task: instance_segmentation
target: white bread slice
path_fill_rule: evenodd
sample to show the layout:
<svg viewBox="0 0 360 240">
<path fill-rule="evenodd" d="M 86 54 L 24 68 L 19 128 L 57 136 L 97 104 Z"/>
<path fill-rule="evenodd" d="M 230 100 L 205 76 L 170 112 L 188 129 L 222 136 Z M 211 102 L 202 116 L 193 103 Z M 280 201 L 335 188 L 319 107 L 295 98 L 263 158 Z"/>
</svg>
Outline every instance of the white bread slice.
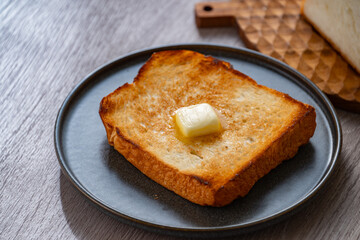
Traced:
<svg viewBox="0 0 360 240">
<path fill-rule="evenodd" d="M 324 38 L 328 40 L 335 49 L 340 52 L 343 57 L 360 73 L 360 0 L 303 0 L 302 12 L 305 17 L 320 33 Z"/>
<path fill-rule="evenodd" d="M 315 130 L 315 111 L 313 107 L 296 101 L 287 95 L 258 84 L 249 77 L 233 69 L 230 64 L 196 52 L 185 50 L 155 52 L 140 70 L 133 83 L 124 85 L 102 99 L 99 112 L 107 133 L 108 142 L 130 162 L 148 177 L 185 198 L 200 205 L 221 206 L 228 204 L 238 197 L 246 195 L 255 183 L 259 179 L 284 160 L 294 157 L 300 146 L 307 143 Z M 178 108 L 206 102 L 219 111 L 225 123 L 223 132 L 189 139 L 182 139 L 176 129 L 173 117 Z"/>
</svg>

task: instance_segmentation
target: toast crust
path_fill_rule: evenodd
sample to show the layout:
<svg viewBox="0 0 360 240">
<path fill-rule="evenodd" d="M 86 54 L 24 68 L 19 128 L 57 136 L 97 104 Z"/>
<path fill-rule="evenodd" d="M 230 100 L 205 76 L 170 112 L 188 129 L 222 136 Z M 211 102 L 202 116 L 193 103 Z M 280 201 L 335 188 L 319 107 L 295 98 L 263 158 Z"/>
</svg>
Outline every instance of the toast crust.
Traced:
<svg viewBox="0 0 360 240">
<path fill-rule="evenodd" d="M 108 142 L 131 163 L 149 178 L 190 201 L 201 205 L 216 206 L 224 206 L 240 196 L 245 196 L 250 190 L 257 180 L 265 175 L 283 161 L 293 157 L 300 146 L 308 142 L 315 129 L 315 110 L 311 106 L 298 102 L 287 95 L 258 84 L 251 78 L 232 68 L 230 64 L 211 57 L 187 50 L 155 52 L 141 69 L 132 84 L 126 83 L 101 100 L 99 112 L 107 133 Z M 217 150 L 218 161 L 208 156 L 211 148 L 202 149 L 203 146 L 217 147 L 217 143 L 231 139 L 226 133 L 240 131 L 238 125 L 230 123 L 230 128 L 222 133 L 198 138 L 188 145 L 173 137 L 174 130 L 170 120 L 163 118 L 159 124 L 165 133 L 167 144 L 180 152 L 189 150 L 196 153 L 186 155 L 194 158 L 202 164 L 197 163 L 192 167 L 178 165 L 166 159 L 166 155 L 157 153 L 151 143 L 145 144 L 144 136 L 153 137 L 146 131 L 141 133 L 141 137 L 130 133 L 116 121 L 120 117 L 118 112 L 127 113 L 124 109 L 128 108 L 130 113 L 131 106 L 127 107 L 126 102 L 136 101 L 144 95 L 144 91 L 148 88 L 154 89 L 152 77 L 152 69 L 176 65 L 181 68 L 190 62 L 192 70 L 196 76 L 208 76 L 210 71 L 219 73 L 221 77 L 220 84 L 230 83 L 223 88 L 230 88 L 225 97 L 237 87 L 241 87 L 240 79 L 246 86 L 246 91 L 253 88 L 275 97 L 295 108 L 291 116 L 282 129 L 271 133 L 271 142 L 261 142 L 265 146 L 248 152 L 244 156 L 246 160 L 234 161 L 233 158 L 238 154 L 230 152 L 226 156 Z M 196 103 L 200 99 L 192 98 L 191 91 L 194 86 L 189 86 L 194 82 L 190 80 L 180 88 L 172 91 L 173 103 L 165 97 L 165 103 L 157 99 L 159 106 L 157 110 L 172 118 L 170 113 L 186 104 Z M 196 90 L 204 94 L 203 98 L 212 105 L 220 108 L 218 103 L 212 100 L 216 91 L 208 94 L 197 85 Z M 158 114 L 146 110 L 144 118 L 154 122 Z M 233 113 L 225 111 L 223 113 L 227 119 L 231 119 Z M 231 143 L 223 147 L 224 151 L 232 147 Z M 163 136 L 154 130 L 156 137 Z M 218 84 L 209 80 L 207 84 Z M 170 109 L 165 109 L 167 105 L 171 105 Z M 181 100 L 186 96 L 185 103 Z M 166 88 L 166 82 L 161 87 Z M 135 107 L 140 111 L 140 105 Z M 173 154 L 172 148 L 168 154 Z M 156 76 L 161 79 L 162 74 Z M 227 102 L 220 101 L 223 105 Z M 211 85 L 209 89 L 215 89 Z M 147 105 L 150 109 L 153 105 Z M 130 118 L 136 116 L 130 114 Z M 140 115 L 138 120 L 142 120 Z M 156 139 L 151 139 L 156 143 Z"/>
</svg>

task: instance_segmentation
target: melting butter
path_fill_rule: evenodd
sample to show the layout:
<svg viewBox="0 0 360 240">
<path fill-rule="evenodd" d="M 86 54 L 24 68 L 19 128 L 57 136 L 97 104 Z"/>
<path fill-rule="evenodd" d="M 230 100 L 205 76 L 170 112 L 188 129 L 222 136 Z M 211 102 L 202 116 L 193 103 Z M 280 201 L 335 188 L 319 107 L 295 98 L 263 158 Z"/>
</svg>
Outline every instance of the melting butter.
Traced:
<svg viewBox="0 0 360 240">
<path fill-rule="evenodd" d="M 222 130 L 221 122 L 216 112 L 210 105 L 206 103 L 201 103 L 203 104 L 199 104 L 181 108 L 176 111 L 175 116 L 175 122 L 177 127 L 181 133 L 184 137 L 188 138 L 206 135 L 219 132 Z"/>
</svg>

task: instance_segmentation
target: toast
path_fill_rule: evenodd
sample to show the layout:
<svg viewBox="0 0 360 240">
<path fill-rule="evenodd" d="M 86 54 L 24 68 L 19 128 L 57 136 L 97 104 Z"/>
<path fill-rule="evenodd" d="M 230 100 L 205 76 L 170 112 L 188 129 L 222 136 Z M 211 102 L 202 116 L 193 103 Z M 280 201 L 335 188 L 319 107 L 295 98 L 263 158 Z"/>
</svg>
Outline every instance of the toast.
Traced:
<svg viewBox="0 0 360 240">
<path fill-rule="evenodd" d="M 264 176 L 284 160 L 292 158 L 298 151 L 299 146 L 307 143 L 314 133 L 316 125 L 316 114 L 313 107 L 295 100 L 285 94 L 258 84 L 251 78 L 232 68 L 229 63 L 190 50 L 175 50 L 154 53 L 151 57 L 140 69 L 132 84 L 126 83 L 101 100 L 99 112 L 107 134 L 108 142 L 131 163 L 144 174 L 161 185 L 194 203 L 211 206 L 223 206 L 230 203 L 235 199 L 248 193 L 257 180 Z M 218 111 L 224 124 L 223 131 L 214 134 L 186 139 L 181 138 L 175 126 L 174 115 L 178 108 L 206 102 Z"/>
</svg>

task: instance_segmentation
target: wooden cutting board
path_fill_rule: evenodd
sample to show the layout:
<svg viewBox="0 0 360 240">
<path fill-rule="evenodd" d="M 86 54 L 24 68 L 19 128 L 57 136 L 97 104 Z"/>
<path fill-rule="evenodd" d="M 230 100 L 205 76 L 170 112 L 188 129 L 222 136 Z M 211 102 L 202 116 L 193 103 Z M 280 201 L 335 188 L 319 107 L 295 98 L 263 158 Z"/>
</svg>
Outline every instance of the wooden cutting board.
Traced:
<svg viewBox="0 0 360 240">
<path fill-rule="evenodd" d="M 323 39 L 301 15 L 301 0 L 239 0 L 227 2 L 205 2 L 196 4 L 195 9 L 197 27 L 213 27 L 236 26 L 239 30 L 239 34 L 247 47 L 273 57 L 282 61 L 296 69 L 314 82 L 322 91 L 326 93 L 335 106 L 344 109 L 360 113 L 360 75 L 342 58 L 340 54 L 333 49 L 326 40 Z"/>
</svg>

